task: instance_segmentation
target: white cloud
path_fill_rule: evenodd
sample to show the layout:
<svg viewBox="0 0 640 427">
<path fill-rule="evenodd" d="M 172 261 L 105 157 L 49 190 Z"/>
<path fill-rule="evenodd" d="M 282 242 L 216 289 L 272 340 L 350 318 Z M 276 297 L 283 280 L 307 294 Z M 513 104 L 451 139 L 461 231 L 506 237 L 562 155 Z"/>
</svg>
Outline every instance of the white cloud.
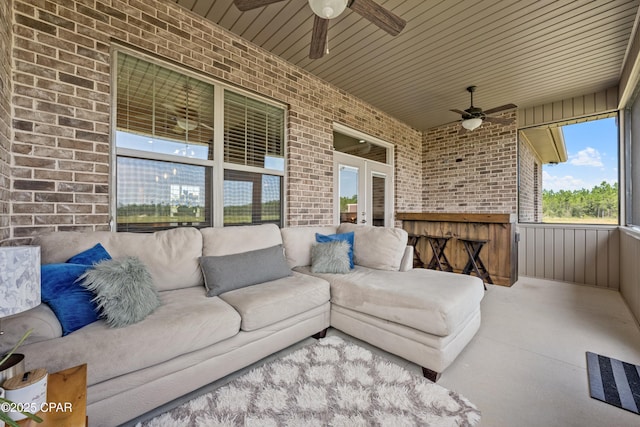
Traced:
<svg viewBox="0 0 640 427">
<path fill-rule="evenodd" d="M 554 190 L 552 191 L 567 190 L 571 191 L 590 187 L 586 182 L 582 180 L 569 175 L 567 175 L 562 177 L 550 175 L 547 171 L 543 171 L 543 188 L 546 190 Z"/>
<path fill-rule="evenodd" d="M 600 152 L 592 147 L 587 147 L 576 154 L 569 157 L 571 165 L 580 166 L 587 166 L 602 167 L 603 165 Z"/>
</svg>

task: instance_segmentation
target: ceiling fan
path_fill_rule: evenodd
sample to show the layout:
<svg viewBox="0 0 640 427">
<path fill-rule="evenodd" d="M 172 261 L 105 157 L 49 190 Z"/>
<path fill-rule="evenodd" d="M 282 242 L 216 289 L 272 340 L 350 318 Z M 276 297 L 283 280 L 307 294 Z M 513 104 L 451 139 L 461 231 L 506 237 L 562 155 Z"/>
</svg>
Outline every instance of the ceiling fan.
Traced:
<svg viewBox="0 0 640 427">
<path fill-rule="evenodd" d="M 376 3 L 372 0 L 308 0 L 310 6 L 315 15 L 312 36 L 309 58 L 314 59 L 320 59 L 326 52 L 329 19 L 337 17 L 348 7 L 391 35 L 394 36 L 400 33 L 406 25 L 406 21 Z M 279 2 L 284 0 L 234 0 L 234 3 L 240 11 L 245 11 Z"/>
<path fill-rule="evenodd" d="M 187 107 L 180 107 L 167 103 L 163 103 L 162 105 L 169 113 L 172 120 L 175 120 L 175 127 L 173 128 L 173 132 L 178 133 L 183 133 L 187 131 L 193 131 L 199 127 L 199 126 L 210 130 L 214 130 L 211 126 L 199 120 L 199 114 L 195 109 Z"/>
<path fill-rule="evenodd" d="M 460 133 L 471 131 L 481 126 L 484 121 L 492 123 L 507 125 L 513 123 L 513 119 L 509 118 L 492 117 L 488 114 L 493 114 L 518 107 L 514 104 L 507 104 L 489 109 L 484 112 L 481 108 L 473 106 L 473 94 L 476 90 L 476 86 L 470 86 L 465 89 L 470 93 L 471 103 L 470 107 L 463 111 L 456 109 L 451 109 L 450 111 L 460 114 L 462 117 Z"/>
</svg>

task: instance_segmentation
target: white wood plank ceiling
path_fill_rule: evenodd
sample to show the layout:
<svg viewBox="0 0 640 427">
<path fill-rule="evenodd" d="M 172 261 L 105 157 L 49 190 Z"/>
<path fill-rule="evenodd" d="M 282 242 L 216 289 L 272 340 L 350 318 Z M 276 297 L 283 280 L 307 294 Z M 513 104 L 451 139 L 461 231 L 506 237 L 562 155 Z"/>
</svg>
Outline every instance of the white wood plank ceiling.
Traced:
<svg viewBox="0 0 640 427">
<path fill-rule="evenodd" d="M 423 130 L 457 120 L 458 116 L 448 109 L 467 109 L 470 95 L 464 90 L 467 86 L 478 85 L 473 104 L 486 109 L 509 103 L 529 107 L 598 91 L 617 85 L 634 26 L 640 0 L 377 0 L 382 5 L 407 21 L 405 29 L 396 37 L 392 37 L 349 9 L 329 23 L 329 54 L 312 61 L 308 56 L 314 15 L 306 0 L 287 0 L 254 10 L 240 13 L 231 0 L 173 0 L 178 4 L 289 61 L 418 129 Z"/>
</svg>

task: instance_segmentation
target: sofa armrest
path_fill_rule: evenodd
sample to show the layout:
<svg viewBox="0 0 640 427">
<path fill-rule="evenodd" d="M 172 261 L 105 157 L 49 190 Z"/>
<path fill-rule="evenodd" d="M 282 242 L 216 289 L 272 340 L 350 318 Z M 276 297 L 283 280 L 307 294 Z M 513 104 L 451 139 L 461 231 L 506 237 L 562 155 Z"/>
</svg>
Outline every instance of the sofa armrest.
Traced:
<svg viewBox="0 0 640 427">
<path fill-rule="evenodd" d="M 1 329 L 5 332 L 0 341 L 0 355 L 12 348 L 29 329 L 33 329 L 33 333 L 25 340 L 24 345 L 61 337 L 62 335 L 62 328 L 57 318 L 48 305 L 43 303 L 30 310 L 2 319 Z"/>
<path fill-rule="evenodd" d="M 413 262 L 414 250 L 413 246 L 409 245 L 407 245 L 404 252 L 403 258 L 402 258 L 400 266 L 399 271 L 408 271 L 413 269 Z"/>
</svg>

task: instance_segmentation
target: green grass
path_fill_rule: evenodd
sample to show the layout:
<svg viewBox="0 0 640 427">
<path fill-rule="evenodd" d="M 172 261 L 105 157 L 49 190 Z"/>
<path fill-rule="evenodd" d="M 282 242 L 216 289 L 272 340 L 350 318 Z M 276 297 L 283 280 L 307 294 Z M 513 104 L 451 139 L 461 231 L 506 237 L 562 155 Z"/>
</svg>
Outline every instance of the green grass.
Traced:
<svg viewBox="0 0 640 427">
<path fill-rule="evenodd" d="M 558 223 L 565 224 L 585 224 L 608 225 L 618 225 L 618 219 L 610 217 L 601 218 L 591 217 L 555 217 L 543 216 L 543 223 L 548 224 Z"/>
<path fill-rule="evenodd" d="M 142 224 L 147 223 L 155 223 L 196 222 L 204 222 L 206 217 L 202 216 L 197 217 L 185 215 L 179 216 L 143 216 L 134 215 L 132 216 L 118 216 L 117 219 L 118 223 L 138 223 Z"/>
</svg>

